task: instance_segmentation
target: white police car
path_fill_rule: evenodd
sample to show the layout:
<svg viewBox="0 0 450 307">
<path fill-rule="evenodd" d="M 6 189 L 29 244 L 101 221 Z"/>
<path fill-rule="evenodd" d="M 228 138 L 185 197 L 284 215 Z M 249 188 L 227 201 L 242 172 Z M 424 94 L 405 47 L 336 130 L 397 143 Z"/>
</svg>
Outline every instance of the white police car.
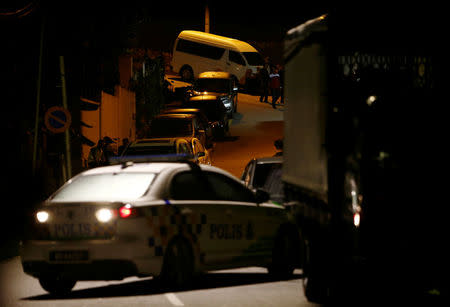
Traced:
<svg viewBox="0 0 450 307">
<path fill-rule="evenodd" d="M 30 237 L 23 241 L 20 248 L 21 261 L 25 272 L 37 278 L 44 289 L 53 294 L 69 293 L 78 280 L 105 280 L 120 279 L 130 276 L 157 276 L 172 285 L 182 285 L 189 281 L 196 272 L 246 266 L 264 266 L 276 274 L 291 274 L 294 268 L 295 247 L 298 237 L 294 227 L 292 227 L 282 206 L 266 203 L 267 194 L 259 191 L 255 193 L 245 187 L 237 178 L 218 168 L 186 162 L 157 162 L 147 163 L 125 162 L 121 164 L 90 169 L 72 178 L 57 191 L 37 209 Z"/>
</svg>

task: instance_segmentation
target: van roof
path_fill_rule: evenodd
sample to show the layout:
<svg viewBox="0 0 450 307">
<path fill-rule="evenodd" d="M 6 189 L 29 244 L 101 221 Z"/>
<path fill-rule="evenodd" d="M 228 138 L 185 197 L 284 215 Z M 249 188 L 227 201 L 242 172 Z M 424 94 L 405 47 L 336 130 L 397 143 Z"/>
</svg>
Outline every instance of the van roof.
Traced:
<svg viewBox="0 0 450 307">
<path fill-rule="evenodd" d="M 259 52 L 255 48 L 246 42 L 231 38 L 217 35 L 209 33 L 199 31 L 187 30 L 183 30 L 177 37 L 180 38 L 200 42 L 211 45 L 223 47 L 226 47 L 233 50 L 244 52 Z"/>
</svg>

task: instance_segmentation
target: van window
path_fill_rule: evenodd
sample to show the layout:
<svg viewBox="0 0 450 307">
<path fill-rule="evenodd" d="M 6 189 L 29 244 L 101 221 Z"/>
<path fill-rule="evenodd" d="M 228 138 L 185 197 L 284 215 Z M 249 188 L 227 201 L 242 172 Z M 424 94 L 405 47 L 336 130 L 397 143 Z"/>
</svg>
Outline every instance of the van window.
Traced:
<svg viewBox="0 0 450 307">
<path fill-rule="evenodd" d="M 244 60 L 240 54 L 239 52 L 229 50 L 229 60 L 240 65 L 241 65 L 245 66 L 246 64 Z"/>
<path fill-rule="evenodd" d="M 254 66 L 260 66 L 264 65 L 264 62 L 261 56 L 258 52 L 243 52 L 243 54 L 246 59 L 248 64 Z"/>
<path fill-rule="evenodd" d="M 195 42 L 182 39 L 179 39 L 177 45 L 176 50 L 178 51 L 187 53 L 216 60 L 220 59 L 224 53 L 225 49 L 218 47 L 203 44 Z"/>
</svg>

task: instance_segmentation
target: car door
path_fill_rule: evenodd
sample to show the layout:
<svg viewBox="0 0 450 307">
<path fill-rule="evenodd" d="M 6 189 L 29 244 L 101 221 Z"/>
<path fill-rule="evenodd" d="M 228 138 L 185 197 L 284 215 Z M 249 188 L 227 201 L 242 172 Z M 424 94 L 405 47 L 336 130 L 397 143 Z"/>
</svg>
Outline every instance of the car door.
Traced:
<svg viewBox="0 0 450 307">
<path fill-rule="evenodd" d="M 170 191 L 172 204 L 180 206 L 180 211 L 188 207 L 193 220 L 202 222 L 199 226 L 191 227 L 196 231 L 194 240 L 200 256 L 201 264 L 204 268 L 214 269 L 266 264 L 270 262 L 271 258 L 274 237 L 279 226 L 280 208 L 275 208 L 278 212 L 272 212 L 272 208 L 256 204 L 254 194 L 237 181 L 220 173 L 196 170 L 177 173 L 172 180 Z"/>
</svg>

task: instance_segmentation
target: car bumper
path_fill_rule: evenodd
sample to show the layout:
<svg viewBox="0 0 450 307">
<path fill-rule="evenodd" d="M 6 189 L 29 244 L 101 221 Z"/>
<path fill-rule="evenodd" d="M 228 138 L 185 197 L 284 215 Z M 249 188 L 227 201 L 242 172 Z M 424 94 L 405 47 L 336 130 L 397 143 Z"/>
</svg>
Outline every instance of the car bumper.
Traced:
<svg viewBox="0 0 450 307">
<path fill-rule="evenodd" d="M 46 261 L 23 261 L 22 264 L 24 272 L 30 275 L 38 278 L 42 276 L 57 275 L 77 280 L 120 280 L 127 277 L 138 275 L 138 269 L 133 261 L 123 260 L 94 260 L 87 263 L 50 263 Z"/>
<path fill-rule="evenodd" d="M 19 251 L 24 272 L 32 276 L 37 277 L 56 274 L 66 276 L 78 280 L 119 280 L 129 276 L 159 275 L 162 267 L 162 257 L 151 255 L 144 242 L 128 242 L 117 240 L 97 240 L 75 241 L 71 242 L 59 241 L 31 240 L 22 243 Z M 83 257 L 75 259 L 59 259 L 55 257 L 55 253 L 67 253 L 82 254 Z"/>
</svg>

